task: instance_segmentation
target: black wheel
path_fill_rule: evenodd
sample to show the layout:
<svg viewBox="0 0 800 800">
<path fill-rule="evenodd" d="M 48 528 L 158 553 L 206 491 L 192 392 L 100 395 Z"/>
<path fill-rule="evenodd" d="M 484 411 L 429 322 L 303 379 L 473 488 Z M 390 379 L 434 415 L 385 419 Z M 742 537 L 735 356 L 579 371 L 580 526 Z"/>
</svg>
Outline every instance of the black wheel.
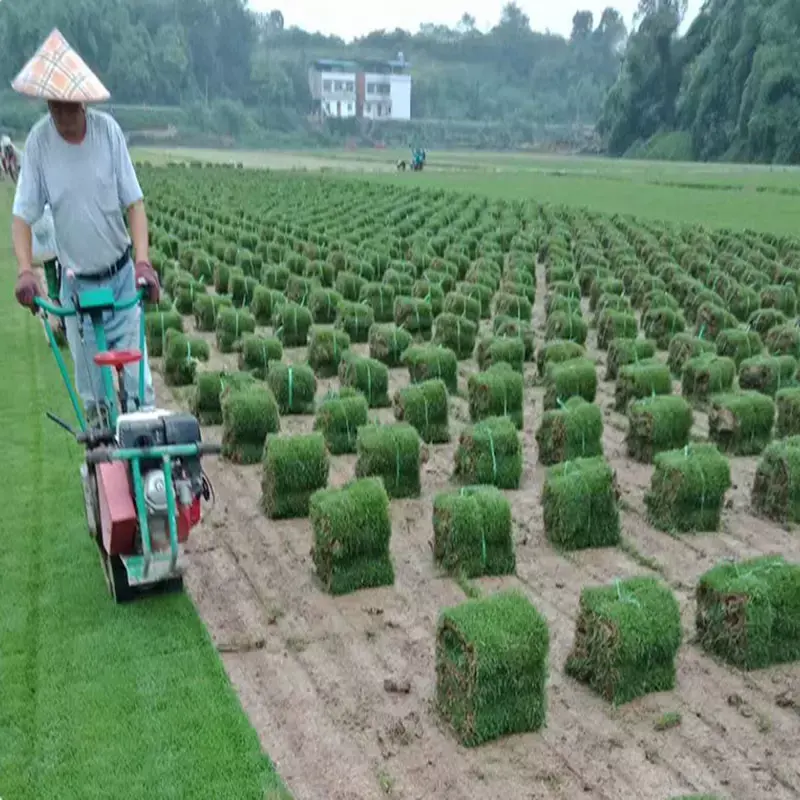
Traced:
<svg viewBox="0 0 800 800">
<path fill-rule="evenodd" d="M 107 584 L 111 595 L 116 604 L 122 604 L 130 602 L 136 598 L 136 590 L 128 584 L 127 572 L 123 563 L 119 556 L 106 556 L 107 570 L 106 568 Z"/>
</svg>

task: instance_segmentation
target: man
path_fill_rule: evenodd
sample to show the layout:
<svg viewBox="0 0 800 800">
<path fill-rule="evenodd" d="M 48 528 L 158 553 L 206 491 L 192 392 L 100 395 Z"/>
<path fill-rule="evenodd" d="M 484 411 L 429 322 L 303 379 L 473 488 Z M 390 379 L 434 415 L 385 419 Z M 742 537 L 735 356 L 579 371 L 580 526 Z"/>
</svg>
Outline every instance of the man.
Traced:
<svg viewBox="0 0 800 800">
<path fill-rule="evenodd" d="M 74 294 L 109 286 L 117 302 L 129 300 L 140 285 L 145 288 L 148 301 L 157 303 L 160 291 L 158 278 L 149 261 L 148 224 L 141 189 L 119 124 L 110 115 L 86 108 L 87 103 L 104 102 L 111 95 L 56 29 L 11 84 L 18 93 L 48 101 L 49 114 L 38 121 L 29 133 L 13 206 L 12 239 L 18 265 L 17 302 L 35 312 L 35 297 L 40 294 L 39 283 L 33 270 L 32 225 L 41 218 L 47 203 L 52 212 L 56 236 L 56 253 L 61 269 L 60 303 L 64 308 L 72 307 Z M 66 334 L 74 364 L 77 389 L 90 420 L 97 425 L 104 417 L 102 374 L 93 360 L 97 348 L 90 320 L 71 317 L 66 319 Z M 108 349 L 139 349 L 140 306 L 106 317 L 105 327 Z M 154 408 L 152 380 L 145 351 L 145 398 L 139 398 L 138 364 L 126 367 L 125 378 L 130 410 Z M 130 235 L 126 229 L 123 208 L 127 211 Z"/>
<path fill-rule="evenodd" d="M 8 175 L 15 181 L 18 168 L 18 156 L 17 151 L 12 141 L 8 135 L 4 134 L 0 140 L 0 156 L 2 159 L 2 165 L 3 175 Z"/>
</svg>

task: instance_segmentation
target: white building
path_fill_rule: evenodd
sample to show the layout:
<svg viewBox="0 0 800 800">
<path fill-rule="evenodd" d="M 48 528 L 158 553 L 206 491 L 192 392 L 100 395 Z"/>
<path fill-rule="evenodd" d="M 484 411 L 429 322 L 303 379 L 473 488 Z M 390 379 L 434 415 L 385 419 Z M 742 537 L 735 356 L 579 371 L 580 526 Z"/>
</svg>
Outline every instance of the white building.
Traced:
<svg viewBox="0 0 800 800">
<path fill-rule="evenodd" d="M 354 117 L 378 120 L 382 119 L 391 120 L 396 119 L 409 120 L 411 116 L 411 76 L 407 73 L 408 65 L 400 55 L 397 61 L 373 61 L 360 63 L 327 59 L 314 61 L 309 68 L 309 84 L 316 112 L 321 118 L 349 118 Z"/>
</svg>

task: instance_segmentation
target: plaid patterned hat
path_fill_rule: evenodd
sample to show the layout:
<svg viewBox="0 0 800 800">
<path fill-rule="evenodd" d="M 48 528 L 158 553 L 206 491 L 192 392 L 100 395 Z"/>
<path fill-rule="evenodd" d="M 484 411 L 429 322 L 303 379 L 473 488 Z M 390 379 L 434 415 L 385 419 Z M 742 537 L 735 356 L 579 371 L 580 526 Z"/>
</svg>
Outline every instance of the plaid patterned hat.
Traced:
<svg viewBox="0 0 800 800">
<path fill-rule="evenodd" d="M 54 29 L 36 53 L 23 68 L 11 84 L 14 90 L 24 95 L 39 99 L 81 103 L 104 102 L 110 98 L 110 93 L 92 71 L 67 42 L 59 30 Z"/>
</svg>

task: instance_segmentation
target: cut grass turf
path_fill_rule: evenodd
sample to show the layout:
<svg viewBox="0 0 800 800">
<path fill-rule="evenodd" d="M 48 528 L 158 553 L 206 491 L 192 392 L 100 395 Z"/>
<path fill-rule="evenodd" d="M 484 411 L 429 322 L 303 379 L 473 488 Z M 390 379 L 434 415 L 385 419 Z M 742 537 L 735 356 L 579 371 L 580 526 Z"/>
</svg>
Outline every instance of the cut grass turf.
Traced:
<svg viewBox="0 0 800 800">
<path fill-rule="evenodd" d="M 73 800 L 176 798 L 236 798 L 260 800 L 268 793 L 288 797 L 241 709 L 212 644 L 188 596 L 170 596 L 116 608 L 108 595 L 96 550 L 87 533 L 79 474 L 81 450 L 43 415 L 47 409 L 70 421 L 71 408 L 39 323 L 15 305 L 13 295 L 14 272 L 7 233 L 0 233 L 0 371 L 15 391 L 1 393 L 0 418 L 6 441 L 4 457 L 0 462 L 0 481 L 15 499 L 0 508 L 0 697 L 0 797 L 17 799 L 54 798 Z M 10 194 L 0 189 L 0 213 L 10 214 Z"/>
</svg>

